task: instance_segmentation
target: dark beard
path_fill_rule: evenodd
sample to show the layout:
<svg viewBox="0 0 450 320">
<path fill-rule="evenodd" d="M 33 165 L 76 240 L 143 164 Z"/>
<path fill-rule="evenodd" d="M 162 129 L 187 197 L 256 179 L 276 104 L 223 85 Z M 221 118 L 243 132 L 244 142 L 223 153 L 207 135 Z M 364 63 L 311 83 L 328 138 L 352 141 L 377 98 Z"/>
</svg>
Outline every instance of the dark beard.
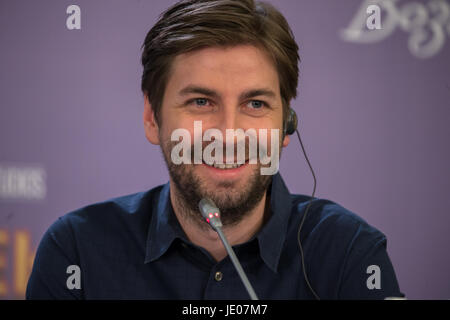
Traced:
<svg viewBox="0 0 450 320">
<path fill-rule="evenodd" d="M 193 172 L 195 164 L 183 164 L 177 165 L 173 164 L 170 157 L 170 153 L 174 144 L 167 142 L 162 150 L 164 158 L 168 168 L 170 176 L 177 190 L 178 199 L 177 203 L 182 209 L 182 214 L 191 219 L 198 221 L 202 221 L 203 219 L 199 211 L 198 204 L 202 198 L 207 197 L 214 201 L 221 213 L 221 219 L 224 226 L 230 226 L 235 225 L 254 209 L 261 200 L 270 185 L 272 176 L 260 174 L 260 166 L 257 166 L 244 189 L 237 190 L 234 186 L 234 182 L 223 182 L 219 184 L 214 188 L 208 189 L 204 181 Z"/>
</svg>

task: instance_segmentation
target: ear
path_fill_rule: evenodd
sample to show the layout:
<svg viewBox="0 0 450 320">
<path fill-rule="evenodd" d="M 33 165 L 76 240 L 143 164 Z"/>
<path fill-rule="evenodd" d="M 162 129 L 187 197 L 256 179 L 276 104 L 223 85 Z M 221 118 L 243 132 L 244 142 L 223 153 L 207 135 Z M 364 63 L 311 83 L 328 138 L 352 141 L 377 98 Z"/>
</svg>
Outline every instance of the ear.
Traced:
<svg viewBox="0 0 450 320">
<path fill-rule="evenodd" d="M 283 147 L 287 147 L 290 141 L 290 136 L 286 134 L 283 139 L 282 145 Z"/>
<path fill-rule="evenodd" d="M 145 95 L 145 99 L 143 117 L 144 126 L 145 130 L 145 134 L 148 141 L 153 144 L 158 145 L 160 144 L 159 137 L 159 127 L 156 121 L 152 107 L 148 99 L 148 95 Z"/>
</svg>

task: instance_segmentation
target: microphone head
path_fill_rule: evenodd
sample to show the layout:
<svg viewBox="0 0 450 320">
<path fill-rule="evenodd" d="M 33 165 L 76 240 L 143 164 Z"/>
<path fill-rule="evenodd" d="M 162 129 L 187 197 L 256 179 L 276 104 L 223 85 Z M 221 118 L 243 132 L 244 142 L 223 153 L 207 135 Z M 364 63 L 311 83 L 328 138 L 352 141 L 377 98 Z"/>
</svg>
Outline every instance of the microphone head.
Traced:
<svg viewBox="0 0 450 320">
<path fill-rule="evenodd" d="M 207 198 L 202 198 L 199 202 L 199 208 L 202 215 L 205 219 L 208 224 L 209 224 L 215 231 L 217 227 L 222 227 L 222 223 L 220 217 L 220 211 L 213 201 L 211 199 Z"/>
</svg>

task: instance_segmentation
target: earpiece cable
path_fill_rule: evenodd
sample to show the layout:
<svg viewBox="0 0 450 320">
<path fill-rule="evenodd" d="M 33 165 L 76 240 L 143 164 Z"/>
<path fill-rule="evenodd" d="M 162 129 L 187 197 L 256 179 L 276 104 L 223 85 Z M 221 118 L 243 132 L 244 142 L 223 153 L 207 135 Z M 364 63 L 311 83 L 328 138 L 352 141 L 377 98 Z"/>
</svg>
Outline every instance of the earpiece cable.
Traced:
<svg viewBox="0 0 450 320">
<path fill-rule="evenodd" d="M 298 229 L 297 238 L 301 256 L 302 267 L 305 280 L 306 283 L 312 293 L 316 299 L 316 300 L 320 300 L 320 298 L 313 289 L 310 283 L 306 272 L 304 254 L 300 238 L 301 230 L 305 221 L 308 211 L 310 207 L 315 194 L 316 188 L 316 178 L 314 172 L 314 171 L 306 154 L 300 135 L 298 129 L 296 129 L 297 136 L 299 140 L 304 155 L 312 174 L 314 182 L 313 190 L 312 194 L 305 211 Z"/>
</svg>

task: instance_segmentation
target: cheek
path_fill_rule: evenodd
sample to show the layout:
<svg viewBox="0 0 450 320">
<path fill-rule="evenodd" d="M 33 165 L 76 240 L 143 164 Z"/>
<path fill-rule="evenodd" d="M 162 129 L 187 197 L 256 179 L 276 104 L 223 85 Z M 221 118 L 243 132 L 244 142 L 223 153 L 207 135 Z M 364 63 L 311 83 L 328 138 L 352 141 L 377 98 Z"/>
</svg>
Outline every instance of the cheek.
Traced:
<svg viewBox="0 0 450 320">
<path fill-rule="evenodd" d="M 160 133 L 160 141 L 165 145 L 166 152 L 170 152 L 172 147 L 177 144 L 182 143 L 190 146 L 194 144 L 195 137 L 201 140 L 201 130 L 197 129 L 195 131 L 193 123 L 165 123 L 161 126 Z"/>
</svg>

